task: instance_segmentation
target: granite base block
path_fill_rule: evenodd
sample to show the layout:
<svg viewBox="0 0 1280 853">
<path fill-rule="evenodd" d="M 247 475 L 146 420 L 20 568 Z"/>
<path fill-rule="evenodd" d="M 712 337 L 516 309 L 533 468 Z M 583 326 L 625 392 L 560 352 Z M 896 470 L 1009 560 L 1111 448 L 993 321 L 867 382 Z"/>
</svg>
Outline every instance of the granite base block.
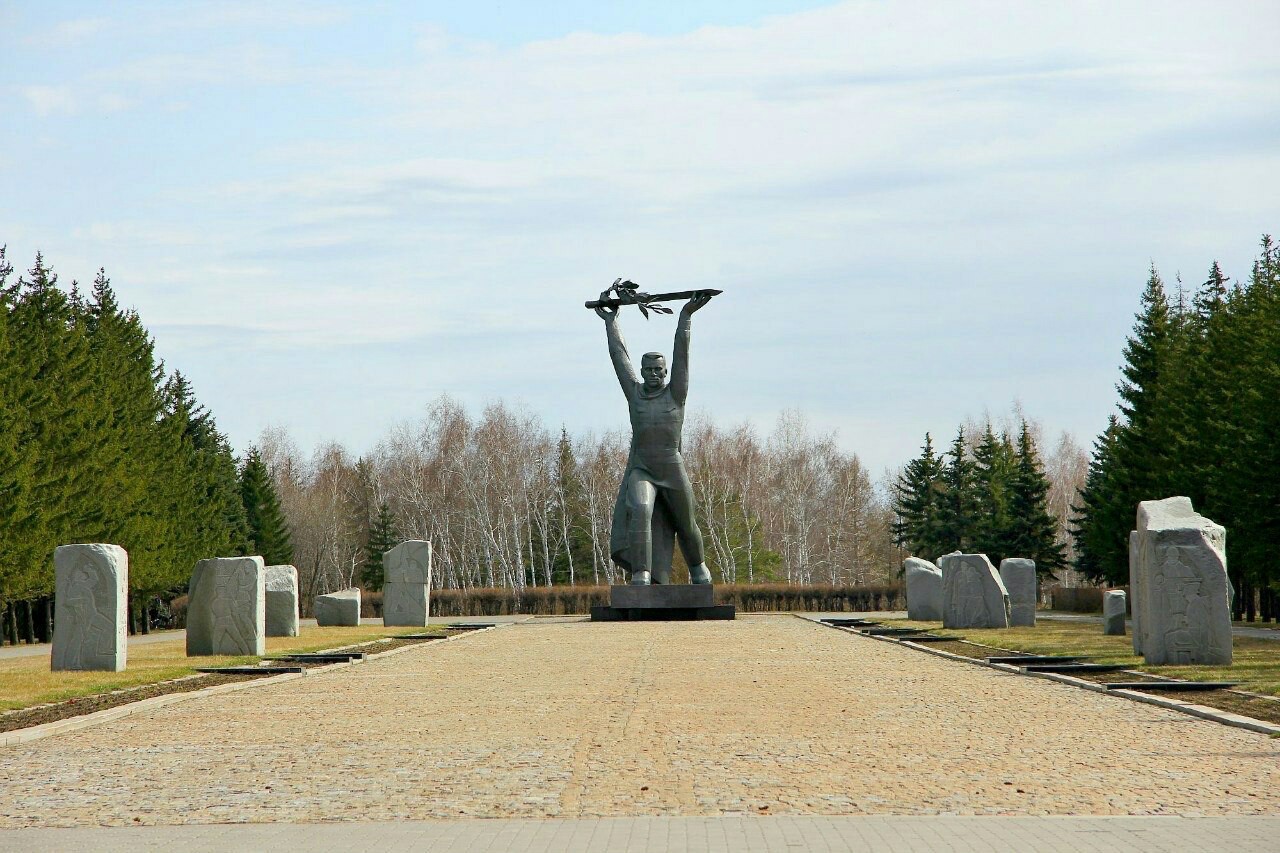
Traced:
<svg viewBox="0 0 1280 853">
<path fill-rule="evenodd" d="M 612 585 L 610 591 L 610 606 L 616 609 L 641 609 L 652 608 L 665 609 L 680 608 L 684 609 L 710 607 L 714 605 L 713 588 L 710 584 L 657 584 L 653 585 Z"/>
<path fill-rule="evenodd" d="M 645 607 L 623 608 L 599 605 L 591 607 L 591 622 L 651 621 L 679 621 L 734 620 L 736 615 L 735 605 L 715 605 L 704 607 Z"/>
</svg>

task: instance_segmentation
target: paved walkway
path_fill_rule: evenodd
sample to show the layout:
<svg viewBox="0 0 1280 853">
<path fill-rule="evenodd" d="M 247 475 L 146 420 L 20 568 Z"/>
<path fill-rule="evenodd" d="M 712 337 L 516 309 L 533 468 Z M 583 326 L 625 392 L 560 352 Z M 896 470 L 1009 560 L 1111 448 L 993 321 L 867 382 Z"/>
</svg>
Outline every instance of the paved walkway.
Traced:
<svg viewBox="0 0 1280 853">
<path fill-rule="evenodd" d="M 349 853 L 354 850 L 421 851 L 445 853 L 751 853 L 762 851 L 894 853 L 1021 853 L 1174 853 L 1224 851 L 1235 853 L 1274 853 L 1280 830 L 1280 818 L 1135 818 L 867 817 L 642 818 L 412 822 L 361 824 L 275 824 L 48 830 L 0 830 L 0 848 L 27 851 L 95 850 L 104 853 L 181 850 L 185 853 L 220 853 L 227 850 L 306 850 L 310 853 Z"/>
<path fill-rule="evenodd" d="M 528 622 L 293 681 L 182 702 L 83 730 L 0 749 L 0 827 L 252 822 L 394 821 L 410 819 L 871 814 L 930 815 L 1280 814 L 1280 741 L 1150 706 L 946 660 L 794 618 L 764 615 L 730 622 L 640 623 Z"/>
</svg>

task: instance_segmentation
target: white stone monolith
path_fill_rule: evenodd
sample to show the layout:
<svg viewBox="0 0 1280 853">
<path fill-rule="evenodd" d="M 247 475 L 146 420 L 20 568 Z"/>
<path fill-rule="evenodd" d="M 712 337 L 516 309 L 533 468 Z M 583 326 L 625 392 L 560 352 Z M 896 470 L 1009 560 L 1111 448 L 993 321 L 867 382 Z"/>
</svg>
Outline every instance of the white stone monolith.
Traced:
<svg viewBox="0 0 1280 853">
<path fill-rule="evenodd" d="M 1127 604 L 1125 590 L 1108 590 L 1103 592 L 1103 635 L 1125 636 L 1125 623 Z"/>
<path fill-rule="evenodd" d="M 921 621 L 936 621 L 942 619 L 942 572 L 935 564 L 921 558 L 909 557 L 904 560 L 904 578 L 909 619 Z"/>
<path fill-rule="evenodd" d="M 359 626 L 360 618 L 361 595 L 359 588 L 350 588 L 332 593 L 317 596 L 314 601 L 314 612 L 318 627 L 340 626 Z"/>
<path fill-rule="evenodd" d="M 291 565 L 274 565 L 265 567 L 265 629 L 267 637 L 290 637 L 299 635 L 299 594 L 297 568 Z"/>
<path fill-rule="evenodd" d="M 128 554 L 122 547 L 111 544 L 78 544 L 57 547 L 54 552 L 55 576 L 55 629 L 52 643 L 51 669 L 55 671 L 72 670 L 124 671 L 127 660 L 127 614 Z"/>
<path fill-rule="evenodd" d="M 408 540 L 397 545 L 383 554 L 384 583 L 383 588 L 383 612 L 384 626 L 424 627 L 428 624 L 431 575 L 431 542 L 423 540 Z"/>
<path fill-rule="evenodd" d="M 1143 596 L 1141 585 L 1142 580 L 1138 575 L 1136 569 L 1139 553 L 1139 533 L 1135 530 L 1130 532 L 1128 542 L 1129 564 L 1130 571 L 1129 604 L 1133 626 L 1132 645 L 1135 655 L 1142 655 L 1141 638 L 1142 634 L 1141 619 L 1137 603 Z"/>
<path fill-rule="evenodd" d="M 265 569 L 262 556 L 237 557 L 204 559 L 197 562 L 190 582 L 187 615 L 186 652 L 188 656 L 215 655 L 265 655 Z"/>
<path fill-rule="evenodd" d="M 1224 528 L 1196 512 L 1187 496 L 1140 502 L 1130 564 L 1132 604 L 1135 620 L 1135 648 L 1140 648 L 1147 665 L 1170 664 L 1226 665 L 1232 663 L 1231 587 L 1227 577 Z"/>
<path fill-rule="evenodd" d="M 1036 607 L 1038 596 L 1036 565 L 1030 558 L 1004 558 L 1000 564 L 999 573 L 1009 595 L 1010 605 L 1010 627 L 1034 627 L 1036 623 Z"/>
<path fill-rule="evenodd" d="M 943 620 L 945 628 L 1008 628 L 1010 612 L 1009 595 L 995 568 L 985 554 L 957 554 L 944 556 L 940 561 L 943 578 Z"/>
</svg>

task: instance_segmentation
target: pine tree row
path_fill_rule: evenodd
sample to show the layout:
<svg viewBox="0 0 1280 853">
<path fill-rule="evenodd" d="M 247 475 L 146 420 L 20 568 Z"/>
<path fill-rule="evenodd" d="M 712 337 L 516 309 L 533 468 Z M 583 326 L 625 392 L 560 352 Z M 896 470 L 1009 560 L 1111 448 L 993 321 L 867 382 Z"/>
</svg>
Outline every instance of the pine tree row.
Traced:
<svg viewBox="0 0 1280 853">
<path fill-rule="evenodd" d="M 14 271 L 0 247 L 0 610 L 7 642 L 48 640 L 54 582 L 52 554 L 57 545 L 90 542 L 118 543 L 129 552 L 131 616 L 135 629 L 148 630 L 148 603 L 184 590 L 196 559 L 246 553 L 255 548 L 261 529 L 284 524 L 275 500 L 275 519 L 256 510 L 275 499 L 253 492 L 263 484 L 251 458 L 242 479 L 228 443 L 179 371 L 167 373 L 155 357 L 153 342 L 135 311 L 121 309 L 105 272 L 100 270 L 87 296 L 74 282 L 66 292 L 40 255 L 29 272 L 10 283 Z M 282 563 L 290 560 L 286 542 L 272 554 Z"/>
<path fill-rule="evenodd" d="M 1264 618 L 1277 618 L 1276 594 L 1280 581 L 1280 476 L 1280 272 L 1280 247 L 1265 235 L 1247 281 L 1231 283 L 1215 261 L 1197 291 L 1189 296 L 1179 286 L 1171 297 L 1155 267 L 1151 269 L 1133 331 L 1124 350 L 1119 410 L 1097 440 L 1086 484 L 1076 506 L 1075 530 L 1079 569 L 1091 578 L 1114 584 L 1128 582 L 1128 539 L 1139 501 L 1182 495 L 1190 497 L 1197 510 L 1227 528 L 1228 567 L 1235 587 L 1237 614 L 1253 619 L 1260 603 Z"/>
<path fill-rule="evenodd" d="M 893 487 L 893 533 L 897 544 L 914 555 L 936 562 L 941 555 L 955 551 L 986 554 L 995 565 L 1008 556 L 1035 559 L 1038 571 L 1046 573 L 1065 566 L 1064 547 L 1057 535 L 1058 524 L 1048 507 L 1049 482 L 1028 425 L 1023 420 L 1016 443 L 1007 433 L 996 434 L 989 421 L 977 442 L 966 442 L 964 428 L 960 429 L 948 452 L 936 453 L 931 436 L 927 433 L 921 455 L 906 465 Z"/>
</svg>

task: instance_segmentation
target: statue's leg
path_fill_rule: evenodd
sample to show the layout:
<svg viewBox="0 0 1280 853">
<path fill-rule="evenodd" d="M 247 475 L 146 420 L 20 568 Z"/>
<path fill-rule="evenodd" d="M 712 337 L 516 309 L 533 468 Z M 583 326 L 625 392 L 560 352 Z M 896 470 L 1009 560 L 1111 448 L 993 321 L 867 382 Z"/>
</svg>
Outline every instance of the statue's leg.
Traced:
<svg viewBox="0 0 1280 853">
<path fill-rule="evenodd" d="M 656 490 L 653 484 L 646 479 L 633 473 L 627 486 L 628 538 L 632 560 L 630 583 L 637 585 L 647 585 L 651 583 L 650 574 L 652 563 L 652 540 L 651 525 L 656 495 Z"/>
<path fill-rule="evenodd" d="M 696 584 L 711 584 L 710 573 L 705 564 L 705 554 L 703 540 L 695 518 L 692 488 L 686 476 L 681 476 L 682 488 L 664 488 L 662 497 L 668 510 L 680 547 L 690 571 L 690 582 Z"/>
</svg>

